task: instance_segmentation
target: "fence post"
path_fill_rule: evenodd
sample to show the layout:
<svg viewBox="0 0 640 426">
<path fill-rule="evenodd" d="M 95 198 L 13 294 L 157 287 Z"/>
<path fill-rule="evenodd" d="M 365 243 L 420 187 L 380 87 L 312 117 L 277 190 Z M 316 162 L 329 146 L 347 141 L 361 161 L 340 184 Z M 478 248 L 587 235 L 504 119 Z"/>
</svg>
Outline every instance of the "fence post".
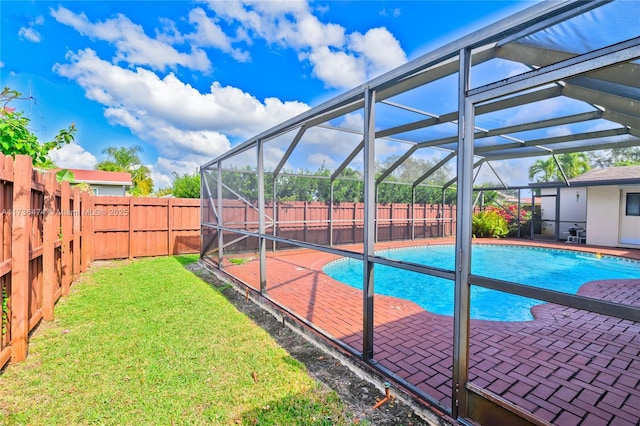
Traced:
<svg viewBox="0 0 640 426">
<path fill-rule="evenodd" d="M 57 231 L 55 225 L 55 219 L 59 213 L 56 209 L 55 197 L 56 183 L 56 175 L 51 171 L 47 171 L 44 176 L 44 211 L 45 209 L 43 228 L 43 316 L 45 320 L 50 321 L 54 319 L 55 292 L 58 282 L 55 271 L 55 244 Z"/>
<path fill-rule="evenodd" d="M 81 216 L 81 195 L 80 188 L 73 188 L 73 206 L 74 208 L 72 213 L 73 227 L 72 225 L 73 233 L 73 250 L 72 255 L 73 275 L 72 280 L 76 280 L 81 270 L 80 262 L 81 260 L 81 230 L 80 226 Z"/>
<path fill-rule="evenodd" d="M 28 306 L 29 300 L 29 243 L 31 231 L 31 218 L 30 213 L 32 169 L 32 157 L 19 155 L 15 157 L 14 170 L 13 198 L 12 211 L 12 258 L 13 262 L 11 276 L 11 343 L 12 347 L 11 362 L 16 363 L 26 359 L 28 348 L 29 318 Z"/>
<path fill-rule="evenodd" d="M 61 248 L 62 252 L 61 256 L 62 282 L 62 295 L 68 295 L 70 290 L 71 276 L 71 270 L 72 266 L 70 256 L 70 245 L 72 234 L 72 223 L 70 213 L 70 183 L 65 181 L 66 182 L 61 182 L 61 226 L 59 231 L 61 236 Z"/>
<path fill-rule="evenodd" d="M 304 200 L 303 209 L 303 241 L 307 242 L 307 224 L 308 206 L 308 202 Z"/>
<path fill-rule="evenodd" d="M 167 226 L 168 244 L 167 248 L 169 257 L 173 254 L 172 245 L 173 234 L 172 219 L 173 215 L 172 214 L 173 204 L 171 198 L 167 198 Z"/>
<path fill-rule="evenodd" d="M 133 218 L 134 198 L 130 196 L 129 201 L 128 231 L 129 253 L 129 259 L 133 259 L 134 241 Z"/>
<path fill-rule="evenodd" d="M 81 196 L 82 200 L 81 223 L 81 242 L 82 257 L 81 264 L 82 272 L 86 271 L 91 262 L 93 254 L 93 243 L 94 239 L 93 218 L 95 213 L 93 203 L 93 197 L 87 192 L 83 192 Z"/>
<path fill-rule="evenodd" d="M 356 243 L 357 231 L 357 207 L 358 203 L 357 202 L 353 202 L 353 212 L 352 216 L 353 220 L 352 233 L 352 243 L 354 244 Z"/>
<path fill-rule="evenodd" d="M 394 239 L 394 203 L 390 203 L 389 218 L 389 241 L 393 241 Z"/>
</svg>

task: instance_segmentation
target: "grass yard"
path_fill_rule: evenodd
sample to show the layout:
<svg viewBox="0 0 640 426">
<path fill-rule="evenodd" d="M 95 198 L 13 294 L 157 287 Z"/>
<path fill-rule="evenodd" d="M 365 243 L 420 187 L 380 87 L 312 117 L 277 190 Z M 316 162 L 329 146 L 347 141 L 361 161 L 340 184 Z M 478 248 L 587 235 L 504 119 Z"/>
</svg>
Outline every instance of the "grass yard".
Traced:
<svg viewBox="0 0 640 426">
<path fill-rule="evenodd" d="M 197 256 L 178 256 L 118 262 L 92 269 L 73 286 L 71 295 L 59 301 L 55 309 L 56 321 L 41 323 L 31 340 L 28 360 L 7 368 L 0 376 L 0 424 L 70 424 L 148 424 L 347 425 L 353 422 L 336 393 L 319 384 L 307 374 L 304 366 L 289 355 L 263 330 L 234 308 L 221 293 L 184 268 L 183 264 L 197 261 Z"/>
</svg>

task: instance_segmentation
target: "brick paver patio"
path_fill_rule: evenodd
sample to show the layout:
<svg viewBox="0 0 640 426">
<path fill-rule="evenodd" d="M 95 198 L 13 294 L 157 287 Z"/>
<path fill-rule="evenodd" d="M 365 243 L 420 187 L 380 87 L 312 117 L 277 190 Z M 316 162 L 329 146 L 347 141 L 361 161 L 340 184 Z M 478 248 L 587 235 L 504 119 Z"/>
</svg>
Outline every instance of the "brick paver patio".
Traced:
<svg viewBox="0 0 640 426">
<path fill-rule="evenodd" d="M 534 321 L 520 322 L 470 321 L 470 381 L 548 422 L 560 425 L 640 425 L 640 324 L 551 304 L 544 304 L 533 307 Z M 450 406 L 453 351 L 453 322 L 451 317 L 433 314 L 406 300 L 376 295 L 374 325 L 374 359 L 387 369 L 437 400 L 444 406 Z M 362 347 L 362 291 L 336 281 L 322 273 L 322 267 L 338 256 L 306 249 L 267 253 L 267 291 L 270 298 L 323 330 L 329 335 L 344 342 L 359 351 Z M 612 280 L 591 282 L 583 285 L 578 294 L 640 306 L 640 278 L 636 280 Z M 500 244 L 523 244 L 598 252 L 604 255 L 618 255 L 640 260 L 640 251 L 542 242 L 499 240 Z M 256 258 L 243 265 L 225 265 L 225 271 L 254 288 L 258 288 L 258 262 Z M 379 244 L 380 249 L 427 244 L 430 240 Z M 437 239 L 435 243 L 454 243 L 451 239 Z"/>
</svg>

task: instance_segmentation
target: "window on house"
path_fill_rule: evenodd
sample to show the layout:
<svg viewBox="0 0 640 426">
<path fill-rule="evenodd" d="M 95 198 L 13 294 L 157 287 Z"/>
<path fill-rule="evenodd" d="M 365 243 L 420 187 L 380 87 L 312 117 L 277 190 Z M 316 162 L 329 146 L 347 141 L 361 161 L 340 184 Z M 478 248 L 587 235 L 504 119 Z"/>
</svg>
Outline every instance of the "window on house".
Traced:
<svg viewBox="0 0 640 426">
<path fill-rule="evenodd" d="M 640 216 L 640 193 L 626 193 L 626 216 Z"/>
</svg>

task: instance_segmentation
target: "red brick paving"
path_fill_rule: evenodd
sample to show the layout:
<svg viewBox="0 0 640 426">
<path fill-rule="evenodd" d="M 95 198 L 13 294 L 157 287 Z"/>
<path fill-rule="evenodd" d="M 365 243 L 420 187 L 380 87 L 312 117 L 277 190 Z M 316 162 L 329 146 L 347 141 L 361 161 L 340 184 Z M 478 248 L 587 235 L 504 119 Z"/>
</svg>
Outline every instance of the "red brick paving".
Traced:
<svg viewBox="0 0 640 426">
<path fill-rule="evenodd" d="M 533 308 L 535 320 L 524 322 L 502 322 L 471 320 L 469 374 L 472 382 L 547 421 L 559 425 L 640 425 L 640 324 L 551 304 L 543 304 Z M 433 314 L 406 300 L 376 295 L 374 323 L 374 359 L 383 366 L 446 406 L 450 405 L 452 376 L 453 328 L 452 318 Z M 322 273 L 322 267 L 339 256 L 306 249 L 267 253 L 267 292 L 270 298 L 309 321 L 331 336 L 341 340 L 357 350 L 362 349 L 362 291 L 336 281 Z M 584 285 L 577 294 L 640 306 L 640 279 L 596 281 Z M 581 250 L 625 257 L 640 260 L 640 251 L 554 243 L 500 240 L 499 244 L 522 244 Z M 254 259 L 243 265 L 227 265 L 225 271 L 258 289 L 258 261 Z M 428 244 L 428 239 L 418 242 L 383 243 L 380 248 Z M 453 243 L 451 239 L 437 239 L 430 242 Z"/>
</svg>

